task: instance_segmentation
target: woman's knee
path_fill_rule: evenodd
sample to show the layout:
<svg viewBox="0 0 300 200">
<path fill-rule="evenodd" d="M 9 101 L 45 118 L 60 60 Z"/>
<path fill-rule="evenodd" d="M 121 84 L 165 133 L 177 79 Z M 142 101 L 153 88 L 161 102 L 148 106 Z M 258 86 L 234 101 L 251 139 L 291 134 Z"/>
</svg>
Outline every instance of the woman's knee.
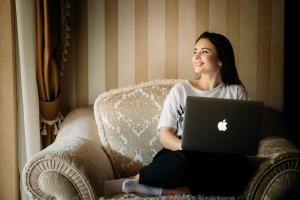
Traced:
<svg viewBox="0 0 300 200">
<path fill-rule="evenodd" d="M 174 171 L 187 171 L 188 169 L 188 161 L 184 154 L 182 152 L 178 151 L 177 151 L 173 153 L 174 154 L 170 156 L 173 158 L 170 159 L 173 165 L 170 167 L 172 167 Z"/>
<path fill-rule="evenodd" d="M 188 163 L 183 153 L 182 152 L 170 151 L 171 152 L 166 152 L 161 156 L 155 160 L 149 165 L 144 168 L 140 172 L 140 183 L 160 186 L 161 187 L 169 188 L 182 186 L 182 184 L 187 176 L 188 170 Z"/>
<path fill-rule="evenodd" d="M 187 161 L 182 154 L 178 152 L 174 152 L 170 154 L 168 160 L 169 160 L 168 164 L 168 168 L 165 171 L 165 173 L 163 177 L 162 178 L 166 188 L 178 187 L 183 186 L 184 182 L 185 184 L 185 179 L 187 178 L 189 169 L 188 163 Z"/>
</svg>

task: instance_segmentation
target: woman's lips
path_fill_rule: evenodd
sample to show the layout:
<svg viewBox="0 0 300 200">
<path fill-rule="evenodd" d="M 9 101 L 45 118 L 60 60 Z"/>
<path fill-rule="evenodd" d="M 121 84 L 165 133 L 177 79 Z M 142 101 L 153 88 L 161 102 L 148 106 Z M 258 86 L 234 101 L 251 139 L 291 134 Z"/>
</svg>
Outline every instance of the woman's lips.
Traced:
<svg viewBox="0 0 300 200">
<path fill-rule="evenodd" d="M 201 62 L 202 63 L 198 62 L 193 64 L 196 66 L 201 66 L 205 63 Z"/>
</svg>

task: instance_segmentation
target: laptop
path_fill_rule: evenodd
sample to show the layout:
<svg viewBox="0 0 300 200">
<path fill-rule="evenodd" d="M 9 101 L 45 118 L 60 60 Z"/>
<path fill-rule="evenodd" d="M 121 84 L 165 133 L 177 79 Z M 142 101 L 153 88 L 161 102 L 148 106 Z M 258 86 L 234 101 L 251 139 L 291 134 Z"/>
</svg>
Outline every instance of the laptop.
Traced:
<svg viewBox="0 0 300 200">
<path fill-rule="evenodd" d="M 257 154 L 260 134 L 263 107 L 263 103 L 258 101 L 240 100 L 212 98 L 192 96 L 188 96 L 186 100 L 186 109 L 183 124 L 182 149 L 185 150 L 213 153 L 250 156 Z"/>
</svg>

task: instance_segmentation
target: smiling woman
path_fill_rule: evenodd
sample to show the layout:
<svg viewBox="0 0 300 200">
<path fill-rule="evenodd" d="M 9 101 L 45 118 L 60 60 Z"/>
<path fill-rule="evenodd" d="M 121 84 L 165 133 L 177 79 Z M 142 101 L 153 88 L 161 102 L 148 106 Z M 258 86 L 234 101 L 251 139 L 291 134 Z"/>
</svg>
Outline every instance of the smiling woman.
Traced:
<svg viewBox="0 0 300 200">
<path fill-rule="evenodd" d="M 222 195 L 231 195 L 235 193 L 240 192 L 252 172 L 250 168 L 250 160 L 244 156 L 234 156 L 234 158 L 227 156 L 212 155 L 195 151 L 181 150 L 182 143 L 181 138 L 184 134 L 182 124 L 186 107 L 186 100 L 188 96 L 198 96 L 202 97 L 232 99 L 248 100 L 248 96 L 246 91 L 238 76 L 235 64 L 233 49 L 229 40 L 223 35 L 216 33 L 205 32 L 200 35 L 196 41 L 192 58 L 195 72 L 201 75 L 200 79 L 191 81 L 187 80 L 182 81 L 174 85 L 170 91 L 164 102 L 157 128 L 160 136 L 160 142 L 164 148 L 157 153 L 150 164 L 142 168 L 139 174 L 129 178 L 104 182 L 104 191 L 110 191 L 105 195 L 109 196 L 115 193 L 123 192 L 127 193 L 134 192 L 159 196 L 161 195 L 180 194 L 190 193 L 194 195 L 199 194 L 211 194 L 212 191 Z M 220 166 L 221 169 L 216 177 L 214 175 L 214 166 Z M 228 179 L 232 174 L 236 174 L 236 179 Z M 211 182 L 207 182 L 208 174 L 211 178 Z M 218 181 L 218 185 L 212 184 Z"/>
</svg>

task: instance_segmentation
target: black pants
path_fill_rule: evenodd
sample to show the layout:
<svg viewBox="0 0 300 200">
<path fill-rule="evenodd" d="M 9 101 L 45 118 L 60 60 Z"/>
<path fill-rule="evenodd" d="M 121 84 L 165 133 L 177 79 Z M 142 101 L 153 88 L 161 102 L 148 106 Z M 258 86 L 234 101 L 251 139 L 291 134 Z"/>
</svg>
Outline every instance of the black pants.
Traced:
<svg viewBox="0 0 300 200">
<path fill-rule="evenodd" d="M 188 187 L 192 194 L 197 195 L 195 194 L 217 195 L 230 196 L 239 194 L 248 182 L 253 172 L 253 169 L 250 160 L 246 157 L 241 156 L 225 155 L 187 151 L 173 151 L 165 149 L 161 149 L 155 156 L 152 162 L 147 166 L 141 169 L 139 183 L 157 187 L 168 188 L 173 188 L 185 186 Z"/>
</svg>

